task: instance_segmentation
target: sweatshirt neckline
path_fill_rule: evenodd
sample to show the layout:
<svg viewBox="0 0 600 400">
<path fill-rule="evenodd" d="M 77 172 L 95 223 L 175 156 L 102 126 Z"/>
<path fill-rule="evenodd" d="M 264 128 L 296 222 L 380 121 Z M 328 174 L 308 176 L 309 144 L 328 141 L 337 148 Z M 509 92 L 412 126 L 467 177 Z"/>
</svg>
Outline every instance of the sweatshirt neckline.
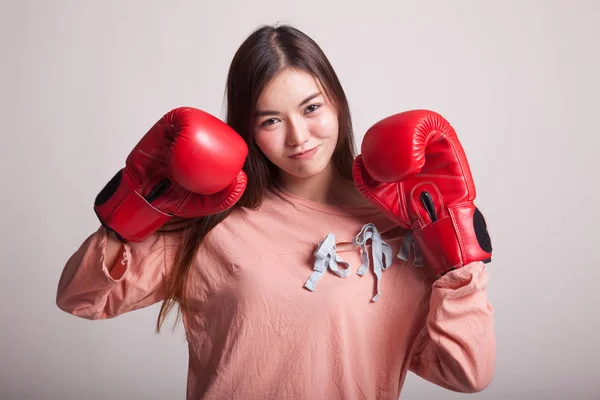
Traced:
<svg viewBox="0 0 600 400">
<path fill-rule="evenodd" d="M 379 211 L 372 205 L 365 200 L 365 205 L 332 205 L 321 203 L 298 196 L 287 191 L 278 185 L 274 185 L 272 188 L 276 195 L 286 199 L 292 203 L 301 205 L 314 210 L 330 214 L 341 215 L 350 215 L 355 216 L 374 215 L 379 214 Z"/>
</svg>

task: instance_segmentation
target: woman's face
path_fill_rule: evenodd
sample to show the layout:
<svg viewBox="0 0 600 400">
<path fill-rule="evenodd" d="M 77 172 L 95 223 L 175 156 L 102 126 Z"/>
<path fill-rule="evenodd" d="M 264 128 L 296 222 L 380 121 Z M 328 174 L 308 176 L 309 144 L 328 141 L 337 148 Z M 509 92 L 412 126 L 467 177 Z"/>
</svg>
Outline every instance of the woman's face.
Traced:
<svg viewBox="0 0 600 400">
<path fill-rule="evenodd" d="M 306 73 L 290 69 L 285 69 L 275 76 L 265 88 L 258 100 L 254 116 L 255 142 L 269 160 L 282 170 L 282 173 L 298 178 L 307 178 L 322 172 L 329 164 L 338 140 L 338 121 L 337 112 L 315 77 Z"/>
</svg>

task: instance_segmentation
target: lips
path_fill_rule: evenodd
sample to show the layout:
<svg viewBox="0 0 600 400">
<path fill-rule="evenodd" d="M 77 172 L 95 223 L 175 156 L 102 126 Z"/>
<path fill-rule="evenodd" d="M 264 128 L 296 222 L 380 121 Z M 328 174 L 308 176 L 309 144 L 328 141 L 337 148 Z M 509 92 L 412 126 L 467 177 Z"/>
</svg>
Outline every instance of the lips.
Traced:
<svg viewBox="0 0 600 400">
<path fill-rule="evenodd" d="M 312 152 L 318 148 L 318 146 L 316 146 L 312 148 L 302 152 L 296 153 L 290 156 L 290 157 L 294 158 L 299 157 Z"/>
<path fill-rule="evenodd" d="M 297 153 L 292 155 L 291 157 L 294 157 L 302 155 L 307 153 L 313 150 L 314 148 L 307 150 L 306 151 Z"/>
</svg>

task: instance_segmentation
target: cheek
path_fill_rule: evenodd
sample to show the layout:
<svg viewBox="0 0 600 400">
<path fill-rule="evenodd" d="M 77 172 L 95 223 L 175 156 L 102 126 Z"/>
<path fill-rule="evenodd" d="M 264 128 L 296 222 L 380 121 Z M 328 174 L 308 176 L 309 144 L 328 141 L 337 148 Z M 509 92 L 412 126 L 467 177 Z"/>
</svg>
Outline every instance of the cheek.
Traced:
<svg viewBox="0 0 600 400">
<path fill-rule="evenodd" d="M 268 158 L 272 158 L 277 155 L 280 151 L 281 147 L 280 141 L 277 134 L 274 133 L 274 132 L 260 131 L 255 134 L 255 141 L 257 145 L 260 149 Z"/>
<path fill-rule="evenodd" d="M 312 131 L 314 135 L 322 139 L 337 139 L 338 131 L 338 121 L 337 117 L 334 113 L 328 112 L 329 113 L 324 113 L 313 121 L 312 127 Z"/>
</svg>

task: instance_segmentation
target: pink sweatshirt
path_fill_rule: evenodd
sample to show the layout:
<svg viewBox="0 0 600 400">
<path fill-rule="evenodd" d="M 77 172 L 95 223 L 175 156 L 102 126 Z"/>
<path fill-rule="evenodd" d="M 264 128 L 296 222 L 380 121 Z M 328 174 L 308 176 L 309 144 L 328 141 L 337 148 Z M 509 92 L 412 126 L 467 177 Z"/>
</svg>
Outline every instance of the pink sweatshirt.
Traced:
<svg viewBox="0 0 600 400">
<path fill-rule="evenodd" d="M 474 392 L 483 390 L 491 381 L 495 363 L 495 344 L 493 311 L 486 294 L 489 275 L 483 263 L 475 262 L 437 279 L 426 268 L 416 267 L 396 257 L 405 232 L 369 205 L 354 207 L 335 207 L 313 202 L 273 188 L 258 210 L 237 209 L 208 235 L 200 249 L 190 274 L 191 315 L 183 320 L 189 348 L 188 399 L 331 399 L 398 399 L 408 369 L 429 381 L 454 391 Z M 62 310 L 82 318 L 93 319 L 111 318 L 161 301 L 164 297 L 164 277 L 172 266 L 178 241 L 175 235 L 156 234 L 142 243 L 125 243 L 123 256 L 117 261 L 126 271 L 118 280 L 112 278 L 104 262 L 106 231 L 101 227 L 86 239 L 65 265 L 58 287 L 57 304 Z"/>
</svg>

